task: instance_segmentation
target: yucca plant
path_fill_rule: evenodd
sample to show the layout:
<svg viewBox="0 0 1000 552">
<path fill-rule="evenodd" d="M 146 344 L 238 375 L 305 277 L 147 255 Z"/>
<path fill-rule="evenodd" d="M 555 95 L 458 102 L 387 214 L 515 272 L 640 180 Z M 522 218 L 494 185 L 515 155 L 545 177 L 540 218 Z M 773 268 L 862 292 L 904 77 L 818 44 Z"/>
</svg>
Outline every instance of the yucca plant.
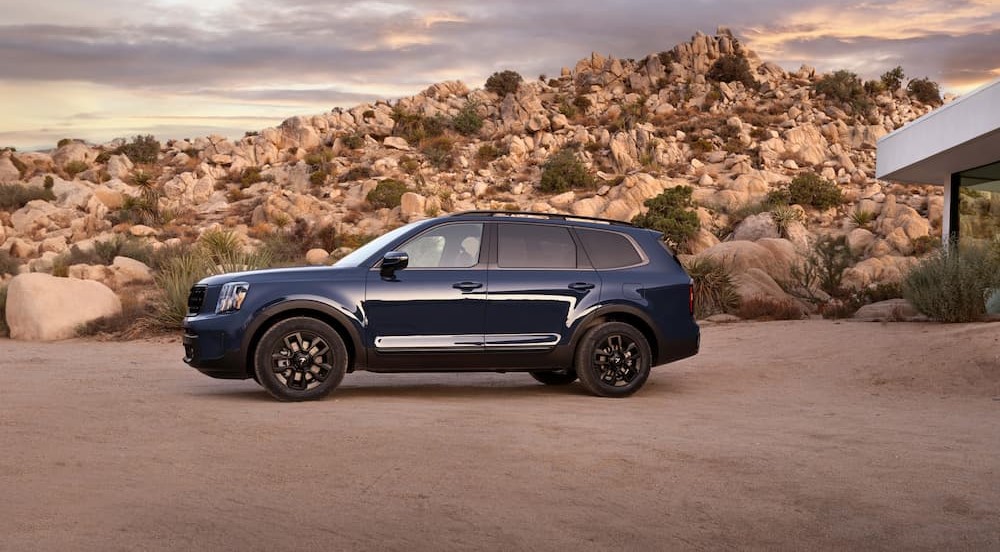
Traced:
<svg viewBox="0 0 1000 552">
<path fill-rule="evenodd" d="M 850 222 L 857 228 L 863 228 L 867 229 L 874 218 L 874 212 L 859 209 L 850 214 Z"/>
<path fill-rule="evenodd" d="M 701 319 L 719 313 L 731 312 L 739 307 L 740 302 L 729 265 L 724 262 L 708 258 L 695 258 L 685 267 L 689 275 L 694 281 L 694 292 L 695 314 L 696 318 Z"/>
</svg>

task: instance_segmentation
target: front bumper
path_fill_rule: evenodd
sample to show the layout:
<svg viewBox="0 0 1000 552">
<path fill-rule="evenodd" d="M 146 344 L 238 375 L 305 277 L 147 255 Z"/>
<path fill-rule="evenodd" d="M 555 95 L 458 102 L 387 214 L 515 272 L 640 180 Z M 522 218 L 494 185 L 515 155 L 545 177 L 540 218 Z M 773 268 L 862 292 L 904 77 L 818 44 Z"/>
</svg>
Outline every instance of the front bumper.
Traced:
<svg viewBox="0 0 1000 552">
<path fill-rule="evenodd" d="M 190 318 L 185 321 L 182 341 L 184 348 L 184 362 L 210 377 L 222 379 L 246 379 L 250 377 L 246 365 L 246 358 L 241 346 L 240 333 L 231 332 L 228 328 L 235 321 L 227 317 L 214 317 Z"/>
</svg>

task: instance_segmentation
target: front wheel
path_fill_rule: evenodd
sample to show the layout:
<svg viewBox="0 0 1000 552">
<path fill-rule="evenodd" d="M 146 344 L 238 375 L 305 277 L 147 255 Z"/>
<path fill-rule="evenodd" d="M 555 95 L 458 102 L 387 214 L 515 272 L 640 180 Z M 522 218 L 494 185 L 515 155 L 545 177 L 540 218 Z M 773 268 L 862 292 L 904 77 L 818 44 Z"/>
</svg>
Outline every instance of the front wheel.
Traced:
<svg viewBox="0 0 1000 552">
<path fill-rule="evenodd" d="M 618 322 L 607 322 L 591 328 L 582 338 L 577 348 L 575 361 L 576 371 L 583 386 L 593 394 L 606 397 L 623 397 L 633 394 L 643 386 L 650 373 L 652 355 L 647 339 L 639 330 L 629 324 Z"/>
<path fill-rule="evenodd" d="M 572 383 L 577 380 L 577 374 L 572 368 L 565 370 L 532 371 L 530 374 L 536 381 L 546 385 L 567 385 Z"/>
<path fill-rule="evenodd" d="M 345 345 L 339 334 L 328 325 L 316 319 L 305 317 L 296 317 L 280 321 L 266 331 L 259 341 L 255 353 L 255 374 L 258 381 L 274 398 L 284 401 L 299 401 L 319 399 L 327 395 L 340 383 L 347 369 L 348 357 Z"/>
</svg>

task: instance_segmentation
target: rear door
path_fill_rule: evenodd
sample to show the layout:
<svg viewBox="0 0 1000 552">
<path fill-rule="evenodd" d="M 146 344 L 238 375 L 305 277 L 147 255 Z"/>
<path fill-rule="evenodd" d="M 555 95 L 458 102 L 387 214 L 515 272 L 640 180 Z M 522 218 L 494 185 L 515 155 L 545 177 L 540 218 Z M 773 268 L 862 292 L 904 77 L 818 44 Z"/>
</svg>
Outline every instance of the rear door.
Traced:
<svg viewBox="0 0 1000 552">
<path fill-rule="evenodd" d="M 504 222 L 491 224 L 496 246 L 490 263 L 485 340 L 486 351 L 545 352 L 570 340 L 574 323 L 586 310 L 597 303 L 600 296 L 601 281 L 568 226 L 531 222 Z"/>
</svg>

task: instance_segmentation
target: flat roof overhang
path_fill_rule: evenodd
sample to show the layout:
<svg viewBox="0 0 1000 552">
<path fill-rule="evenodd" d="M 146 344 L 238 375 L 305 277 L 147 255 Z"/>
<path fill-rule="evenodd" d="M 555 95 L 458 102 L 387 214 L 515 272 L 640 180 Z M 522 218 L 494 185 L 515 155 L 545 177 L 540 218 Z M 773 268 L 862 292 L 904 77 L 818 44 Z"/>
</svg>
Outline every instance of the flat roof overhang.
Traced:
<svg viewBox="0 0 1000 552">
<path fill-rule="evenodd" d="M 1000 160 L 1000 79 L 996 79 L 972 92 L 917 119 L 878 140 L 877 145 L 876 178 L 912 183 L 943 185 L 948 182 L 951 174 L 995 162 Z"/>
</svg>

